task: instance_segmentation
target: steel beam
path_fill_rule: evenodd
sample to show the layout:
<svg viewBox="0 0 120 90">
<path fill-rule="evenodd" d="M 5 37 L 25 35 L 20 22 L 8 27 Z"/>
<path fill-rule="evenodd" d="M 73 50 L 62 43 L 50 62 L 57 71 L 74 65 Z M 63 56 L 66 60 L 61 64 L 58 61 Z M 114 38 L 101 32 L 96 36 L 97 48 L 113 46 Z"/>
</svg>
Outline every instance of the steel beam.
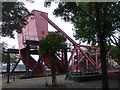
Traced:
<svg viewBox="0 0 120 90">
<path fill-rule="evenodd" d="M 40 63 L 40 62 L 42 59 L 43 58 L 39 55 L 38 63 L 37 61 L 33 69 L 30 74 L 30 77 L 34 76 L 34 74 L 37 68 Z"/>
<path fill-rule="evenodd" d="M 19 59 L 13 68 L 11 72 L 12 73 L 13 73 L 21 59 L 19 57 Z"/>
<path fill-rule="evenodd" d="M 79 45 L 71 38 L 64 32 L 54 23 L 46 16 L 42 13 L 41 12 L 41 16 L 43 16 L 48 22 L 50 24 L 59 32 L 63 34 L 61 35 L 63 35 L 71 42 L 75 45 Z"/>
<path fill-rule="evenodd" d="M 67 73 L 68 71 L 68 66 L 67 53 L 67 45 L 64 45 L 64 54 L 65 66 L 66 64 L 65 69 Z"/>
</svg>

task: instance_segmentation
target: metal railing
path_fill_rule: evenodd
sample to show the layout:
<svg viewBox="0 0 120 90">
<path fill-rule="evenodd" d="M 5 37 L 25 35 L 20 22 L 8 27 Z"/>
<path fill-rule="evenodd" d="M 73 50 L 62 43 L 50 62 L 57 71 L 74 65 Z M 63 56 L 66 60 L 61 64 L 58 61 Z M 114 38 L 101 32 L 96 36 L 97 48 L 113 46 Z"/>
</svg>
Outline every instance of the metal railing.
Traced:
<svg viewBox="0 0 120 90">
<path fill-rule="evenodd" d="M 23 44 L 26 40 L 30 40 L 37 41 L 39 40 L 38 37 L 38 36 L 25 35 L 22 36 L 22 40 Z"/>
</svg>

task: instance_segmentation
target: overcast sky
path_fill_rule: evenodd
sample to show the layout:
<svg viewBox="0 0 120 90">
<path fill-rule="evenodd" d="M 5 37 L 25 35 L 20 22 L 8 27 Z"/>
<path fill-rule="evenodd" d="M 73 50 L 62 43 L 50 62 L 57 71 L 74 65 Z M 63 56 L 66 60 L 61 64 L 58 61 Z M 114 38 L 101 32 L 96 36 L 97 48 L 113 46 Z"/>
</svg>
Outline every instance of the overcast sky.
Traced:
<svg viewBox="0 0 120 90">
<path fill-rule="evenodd" d="M 73 25 L 68 22 L 63 22 L 65 21 L 60 19 L 62 18 L 58 17 L 55 17 L 52 12 L 54 11 L 54 10 L 57 6 L 57 4 L 53 3 L 52 2 L 51 7 L 46 8 L 45 6 L 44 8 L 44 0 L 37 0 L 33 3 L 30 3 L 26 2 L 25 5 L 28 9 L 28 10 L 32 11 L 33 10 L 37 10 L 42 11 L 48 13 L 48 17 L 57 25 L 65 32 L 72 38 L 74 39 L 73 35 L 74 31 L 73 33 L 72 28 L 74 28 Z M 16 36 L 18 35 L 15 35 L 15 39 L 4 38 L 0 39 L 0 42 L 4 41 L 9 44 L 10 44 L 9 48 L 10 47 L 14 45 L 15 45 L 17 49 L 18 47 L 17 37 Z M 48 31 L 49 29 L 49 31 L 56 30 L 51 26 L 49 25 Z"/>
</svg>

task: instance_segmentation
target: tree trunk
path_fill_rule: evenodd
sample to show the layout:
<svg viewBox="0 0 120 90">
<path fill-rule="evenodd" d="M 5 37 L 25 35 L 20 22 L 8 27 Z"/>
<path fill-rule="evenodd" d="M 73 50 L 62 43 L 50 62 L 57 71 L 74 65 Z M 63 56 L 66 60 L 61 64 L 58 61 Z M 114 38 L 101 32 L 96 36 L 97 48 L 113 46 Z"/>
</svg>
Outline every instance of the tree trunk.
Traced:
<svg viewBox="0 0 120 90">
<path fill-rule="evenodd" d="M 51 58 L 51 62 L 50 60 L 51 64 L 51 68 L 52 80 L 52 85 L 55 86 L 57 85 L 56 76 L 55 72 L 56 72 L 54 65 L 54 61 L 53 58 L 54 60 L 54 55 L 50 55 L 53 56 Z"/>
<path fill-rule="evenodd" d="M 102 20 L 103 17 L 100 17 L 101 13 L 102 15 L 101 10 L 101 3 L 95 3 L 95 9 L 96 13 L 95 11 L 96 20 L 95 25 L 96 23 L 96 31 L 98 32 L 98 36 L 100 48 L 100 59 L 101 63 L 102 77 L 102 86 L 103 90 L 107 89 L 108 90 L 109 86 L 108 85 L 108 75 L 107 71 L 106 56 L 107 52 L 106 51 L 106 47 L 107 49 L 106 44 L 106 39 L 105 35 L 106 31 L 105 33 L 105 28 L 102 27 L 102 22 L 101 24 Z"/>
<path fill-rule="evenodd" d="M 109 86 L 108 83 L 108 79 L 107 66 L 106 53 L 106 42 L 101 38 L 99 45 L 100 43 L 100 59 L 101 63 L 102 77 L 102 86 L 103 90 L 107 88 L 107 90 L 108 90 Z"/>
<path fill-rule="evenodd" d="M 56 80 L 56 76 L 54 71 L 52 71 L 52 85 L 55 86 L 57 85 Z"/>
<path fill-rule="evenodd" d="M 56 80 L 56 76 L 53 64 L 52 65 L 51 71 L 52 75 L 52 85 L 55 86 L 57 85 Z"/>
</svg>

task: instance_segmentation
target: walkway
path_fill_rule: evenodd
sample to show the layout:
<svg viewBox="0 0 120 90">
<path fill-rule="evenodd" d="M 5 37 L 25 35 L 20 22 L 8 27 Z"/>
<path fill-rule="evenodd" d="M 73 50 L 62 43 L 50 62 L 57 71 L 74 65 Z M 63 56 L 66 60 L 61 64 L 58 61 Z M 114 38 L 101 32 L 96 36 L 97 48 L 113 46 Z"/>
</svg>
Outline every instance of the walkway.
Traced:
<svg viewBox="0 0 120 90">
<path fill-rule="evenodd" d="M 5 88 L 46 88 L 46 83 L 50 85 L 51 85 L 51 76 L 47 76 L 49 77 L 39 77 L 35 78 L 23 79 L 16 79 L 16 81 L 12 81 L 11 79 L 10 83 L 6 83 L 5 77 L 4 79 L 3 77 L 2 83 L 2 87 Z M 57 78 L 57 83 L 59 86 L 60 84 L 62 88 L 101 88 L 102 84 L 101 86 L 101 80 L 94 81 L 84 82 L 75 82 L 71 80 L 64 80 L 65 76 L 66 75 L 58 75 Z M 109 84 L 110 88 L 118 88 L 118 80 L 109 80 L 110 86 Z"/>
</svg>

